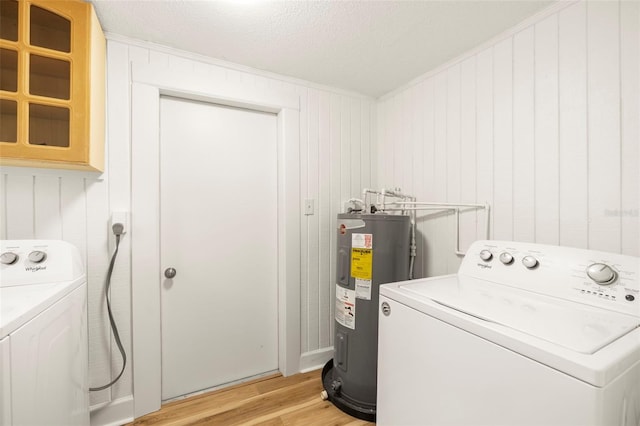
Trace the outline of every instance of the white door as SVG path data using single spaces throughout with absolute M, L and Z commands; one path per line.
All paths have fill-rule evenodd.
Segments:
M 278 369 L 277 297 L 277 115 L 163 96 L 161 100 L 161 170 L 161 230 L 160 244 L 162 272 L 161 294 L 162 320 L 162 400 L 168 399 Z M 177 273 L 173 279 L 165 278 L 163 271 L 173 267 Z

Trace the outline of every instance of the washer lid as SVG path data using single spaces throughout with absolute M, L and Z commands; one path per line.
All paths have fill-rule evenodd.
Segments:
M 84 283 L 84 277 L 73 281 L 25 286 L 0 287 L 0 339 L 11 333 L 35 317 L 49 307 Z
M 632 330 L 640 326 L 640 319 L 620 313 L 524 291 L 493 283 L 463 276 L 459 276 L 448 279 L 401 283 L 398 288 L 414 295 L 427 298 L 439 304 L 477 318 L 504 326 L 580 353 L 592 354 Z

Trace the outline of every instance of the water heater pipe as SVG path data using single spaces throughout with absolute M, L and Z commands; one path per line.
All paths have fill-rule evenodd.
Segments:
M 416 244 L 416 234 L 415 230 L 416 226 L 416 215 L 415 211 L 409 212 L 411 227 L 410 254 L 409 279 L 413 279 L 414 266 L 415 262 L 417 245 Z M 410 200 L 410 202 L 416 202 L 416 197 L 402 193 L 399 188 L 393 190 L 383 189 L 379 193 L 382 197 L 382 210 L 386 211 L 386 197 L 398 198 L 405 200 Z M 401 214 L 405 214 L 407 211 L 405 208 L 401 209 Z
M 466 253 L 461 251 L 459 238 L 460 230 L 459 213 L 461 208 L 485 209 L 485 239 L 490 239 L 490 207 L 488 203 L 483 204 L 465 203 L 446 203 L 406 201 L 397 201 L 389 204 L 402 206 L 399 208 L 387 208 L 386 211 L 401 211 L 403 212 L 408 210 L 414 212 L 418 210 L 435 210 L 454 211 L 456 218 L 456 245 L 455 254 L 459 256 L 465 256 Z

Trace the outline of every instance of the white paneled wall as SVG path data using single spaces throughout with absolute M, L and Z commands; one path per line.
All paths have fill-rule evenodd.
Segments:
M 492 206 L 491 237 L 565 245 L 640 255 L 640 151 L 639 146 L 640 2 L 579 2 L 544 13 L 506 35 L 382 98 L 378 103 L 361 96 L 269 74 L 147 44 L 111 37 L 108 43 L 107 170 L 102 174 L 3 167 L 0 176 L 0 238 L 60 238 L 77 245 L 83 253 L 88 270 L 91 386 L 103 384 L 119 371 L 120 359 L 109 332 L 104 299 L 104 279 L 109 259 L 109 214 L 114 211 L 130 211 L 131 181 L 131 110 L 130 106 L 131 62 L 144 62 L 176 70 L 195 70 L 222 84 L 233 81 L 257 90 L 277 88 L 300 95 L 301 200 L 314 200 L 315 214 L 301 217 L 301 317 L 303 368 L 323 358 L 332 347 L 335 231 L 335 218 L 347 199 L 360 196 L 363 187 L 399 187 L 423 201 L 488 203 Z M 454 253 L 454 217 L 441 211 L 419 215 L 417 277 L 456 272 L 460 260 Z M 131 353 L 131 309 L 130 254 L 135 235 L 125 235 L 114 275 L 111 295 L 116 318 L 127 353 Z M 484 212 L 471 210 L 461 214 L 461 248 L 484 236 Z M 130 369 L 113 389 L 91 394 L 93 408 L 131 397 L 133 388 Z
M 222 84 L 232 81 L 260 90 L 274 88 L 296 93 L 300 96 L 301 119 L 301 198 L 315 200 L 315 214 L 302 217 L 301 252 L 303 270 L 301 278 L 302 366 L 314 365 L 314 356 L 304 363 L 305 354 L 326 353 L 332 345 L 332 328 L 335 266 L 334 256 L 336 216 L 345 201 L 360 194 L 362 186 L 371 185 L 371 127 L 375 110 L 374 101 L 359 95 L 244 69 L 182 52 L 111 37 L 108 43 L 107 78 L 107 166 L 104 174 L 3 167 L 0 174 L 2 193 L 2 209 L 0 213 L 0 237 L 13 239 L 36 238 L 64 239 L 76 245 L 82 252 L 87 266 L 89 294 L 90 384 L 96 386 L 107 383 L 121 368 L 120 356 L 109 331 L 104 300 L 104 281 L 109 259 L 109 218 L 112 211 L 130 211 L 131 182 L 130 129 L 132 120 L 130 102 L 131 62 L 142 62 L 172 67 L 177 74 L 182 70 L 195 70 Z M 131 355 L 131 301 L 130 263 L 131 243 L 135 244 L 135 235 L 124 235 L 113 278 L 111 295 L 113 309 L 126 352 Z M 91 404 L 95 408 L 114 401 L 125 400 L 133 394 L 130 368 L 111 390 L 91 393 Z M 111 420 L 106 414 L 99 422 Z
M 557 6 L 482 47 L 382 98 L 378 104 L 377 123 L 378 177 L 375 183 L 380 187 L 399 187 L 424 201 L 447 202 L 487 202 L 492 205 L 491 238 L 528 241 L 640 255 L 640 223 L 639 82 L 640 4 L 636 2 L 607 2 L 589 1 Z M 430 276 L 455 272 L 460 261 L 453 253 L 454 223 L 450 214 L 421 214 L 418 220 L 420 259 L 416 274 Z M 484 237 L 482 212 L 462 213 L 460 239 L 463 249 L 474 239 Z
M 342 95 L 312 88 L 301 89 L 301 198 L 315 200 L 315 215 L 304 216 L 302 221 L 301 262 L 302 273 L 301 282 L 301 313 L 303 334 L 301 344 L 303 353 L 325 350 L 333 345 L 333 322 L 335 271 L 336 215 L 343 211 L 344 202 L 355 197 L 360 198 L 362 188 L 371 186 L 371 155 L 370 148 L 372 113 L 375 105 L 368 99 Z

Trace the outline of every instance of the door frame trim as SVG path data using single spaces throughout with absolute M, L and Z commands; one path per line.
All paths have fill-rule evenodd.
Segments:
M 132 347 L 134 418 L 161 409 L 161 337 L 160 288 L 161 276 L 160 253 L 160 97 L 164 95 L 272 113 L 277 115 L 278 268 L 278 368 L 284 376 L 298 373 L 300 364 L 300 186 L 299 143 L 300 103 L 298 95 L 281 89 L 247 87 L 243 85 L 216 81 L 208 75 L 191 70 L 174 71 L 169 66 L 163 67 L 132 63 L 131 108 L 131 213 Z

